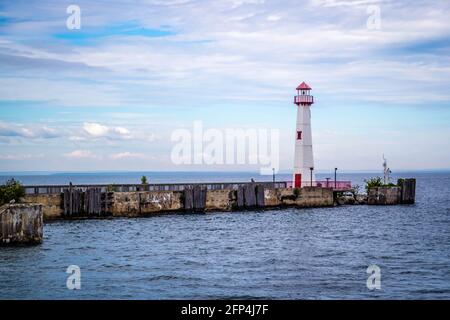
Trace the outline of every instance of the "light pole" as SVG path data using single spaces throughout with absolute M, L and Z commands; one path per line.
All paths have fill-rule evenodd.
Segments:
M 329 188 L 329 182 L 330 178 L 326 178 L 326 187 Z
M 312 167 L 310 167 L 310 185 L 312 188 L 313 184 L 313 180 L 312 182 L 313 178 L 312 180 L 313 175 L 313 172 L 314 168 Z
M 275 168 L 272 168 L 273 174 L 273 182 L 275 188 Z
M 337 188 L 337 172 L 338 168 L 333 169 L 335 170 L 334 175 L 335 189 Z

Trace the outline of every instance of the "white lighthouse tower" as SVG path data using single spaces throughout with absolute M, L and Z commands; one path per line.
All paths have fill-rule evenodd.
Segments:
M 314 102 L 314 98 L 310 94 L 311 87 L 304 82 L 303 82 L 296 88 L 297 94 L 294 98 L 294 103 L 298 106 L 297 111 L 297 117 L 295 139 L 294 173 L 293 179 L 295 188 L 312 185 L 312 182 L 315 181 L 312 140 L 311 123 L 311 106 Z

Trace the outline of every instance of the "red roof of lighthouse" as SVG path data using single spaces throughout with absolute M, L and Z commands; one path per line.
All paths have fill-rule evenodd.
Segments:
M 307 84 L 304 82 L 303 82 L 295 89 L 298 90 L 311 90 L 311 87 Z

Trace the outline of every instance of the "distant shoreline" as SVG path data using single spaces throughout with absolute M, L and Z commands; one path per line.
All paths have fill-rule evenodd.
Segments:
M 12 172 L 4 171 L 0 171 L 0 176 L 21 176 L 40 175 L 44 176 L 85 175 L 110 175 L 145 174 L 199 174 L 250 174 L 260 176 L 259 171 L 200 171 L 202 170 L 194 171 L 141 171 L 135 170 L 137 171 L 10 171 Z M 397 173 L 450 173 L 450 168 L 446 169 L 398 169 L 394 171 Z M 379 174 L 381 170 L 339 170 L 339 174 Z M 331 170 L 317 170 L 316 174 L 330 174 Z M 283 170 L 277 173 L 277 175 L 282 175 L 291 174 L 291 171 Z

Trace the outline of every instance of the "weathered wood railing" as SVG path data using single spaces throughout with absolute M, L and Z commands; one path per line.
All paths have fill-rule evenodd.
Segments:
M 223 190 L 227 189 L 232 190 L 236 190 L 242 187 L 255 184 L 251 182 L 228 182 L 226 183 L 184 183 L 162 184 L 121 184 L 99 185 L 73 185 L 73 187 L 85 193 L 87 189 L 99 188 L 101 193 L 110 192 L 126 192 L 149 191 L 183 191 L 186 189 L 191 189 L 198 187 L 208 190 Z M 25 190 L 26 194 L 58 194 L 63 193 L 71 186 L 67 185 L 43 185 L 39 186 L 25 186 Z M 283 181 L 278 182 L 254 182 L 260 185 L 262 185 L 267 188 L 284 188 L 288 187 L 289 182 Z
M 84 191 L 80 189 L 69 186 L 69 188 L 64 190 L 63 202 L 64 212 L 64 216 L 71 216 L 81 214 L 85 214 L 90 216 L 97 215 L 101 215 L 102 211 L 102 201 L 106 205 L 105 197 L 102 193 L 100 188 L 88 188 Z

